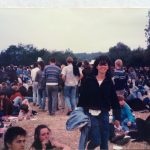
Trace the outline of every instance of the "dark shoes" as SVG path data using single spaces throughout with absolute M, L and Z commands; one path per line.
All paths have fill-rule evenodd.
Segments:
M 111 141 L 113 143 L 119 145 L 123 145 L 127 144 L 130 140 L 130 139 L 129 135 L 127 138 L 123 133 L 123 135 L 119 135 L 112 138 Z
M 123 133 L 122 135 L 118 135 L 113 137 L 111 140 L 112 143 L 114 143 L 119 140 L 123 139 L 125 135 Z
M 130 140 L 130 138 L 125 138 L 124 136 L 124 138 L 117 141 L 116 142 L 115 144 L 119 145 L 123 145 L 127 144 Z
M 50 116 L 54 116 L 56 114 L 54 113 L 49 113 Z

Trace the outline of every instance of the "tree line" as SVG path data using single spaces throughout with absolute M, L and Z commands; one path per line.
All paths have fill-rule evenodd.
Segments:
M 85 60 L 89 60 L 90 61 L 100 55 L 105 53 L 100 52 L 90 53 L 73 53 L 73 51 L 69 49 L 66 49 L 66 51 L 61 51 L 57 50 L 53 51 L 49 51 L 46 49 L 39 49 L 35 48 L 32 44 L 28 45 L 19 44 L 17 45 L 12 45 L 10 46 L 5 50 L 0 53 L 0 65 L 3 66 L 7 66 L 11 64 L 16 65 L 31 65 L 35 62 L 37 61 L 38 57 L 41 57 L 47 65 L 49 58 L 54 57 L 56 58 L 57 62 L 59 62 L 61 64 L 65 64 L 66 61 L 65 61 L 68 56 L 72 56 L 74 58 L 79 61 Z M 108 54 L 112 61 L 113 64 L 115 60 L 119 58 L 122 59 L 125 65 L 128 66 L 138 67 L 143 66 L 150 66 L 150 47 L 147 47 L 147 49 L 144 49 L 140 47 L 136 49 L 132 50 L 126 45 L 120 42 L 115 45 L 108 50 L 110 51 L 104 54 Z

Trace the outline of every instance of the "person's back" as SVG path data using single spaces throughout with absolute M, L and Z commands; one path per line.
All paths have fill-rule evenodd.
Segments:
M 44 71 L 44 75 L 46 79 L 46 83 L 58 83 L 59 78 L 60 74 L 60 67 L 59 67 L 54 64 L 50 64 L 50 65 L 45 66 Z
M 34 63 L 34 67 L 31 71 L 31 75 L 32 81 L 35 81 L 35 78 L 37 73 L 40 69 L 38 67 L 37 63 Z
M 38 89 L 42 89 L 46 87 L 45 86 L 43 82 L 44 81 L 43 76 L 43 71 L 41 70 L 40 69 L 37 73 L 35 80 L 36 81 L 38 82 Z
M 122 65 L 122 60 L 118 59 L 115 61 L 115 66 L 113 79 L 114 81 L 116 92 L 119 92 L 116 94 L 120 95 L 121 92 L 121 95 L 124 95 L 124 90 L 127 89 L 127 82 L 128 78 L 125 71 L 122 67 L 123 63 Z
M 61 75 L 62 73 L 62 79 L 63 79 L 65 83 L 63 84 L 65 84 L 64 89 L 64 98 L 68 108 L 68 112 L 67 115 L 69 115 L 70 114 L 72 110 L 74 110 L 77 104 L 77 100 L 78 98 L 76 97 L 77 91 L 77 86 L 81 77 L 79 69 L 76 65 L 72 57 L 69 56 L 66 60 L 67 64 L 67 66 L 65 66 L 62 70 Z
M 50 63 L 49 65 L 45 66 L 43 73 L 43 78 L 45 79 L 46 85 L 47 94 L 48 100 L 48 107 L 49 115 L 55 115 L 56 109 L 57 111 L 58 97 L 58 84 L 60 76 L 61 68 L 56 65 L 56 61 L 55 58 L 51 58 L 49 63 Z
M 70 86 L 76 86 L 78 83 L 78 81 L 76 77 L 73 73 L 73 66 L 74 65 L 70 64 L 66 66 L 65 66 L 62 71 L 62 74 L 66 75 L 65 76 L 65 85 Z
M 36 81 L 38 82 L 38 95 L 39 105 L 39 109 L 40 109 L 44 110 L 45 108 L 46 94 L 46 84 L 45 80 L 46 82 L 44 75 L 43 76 L 44 72 L 44 69 L 45 65 L 43 61 L 40 61 L 38 65 L 40 69 L 37 73 L 35 80 Z

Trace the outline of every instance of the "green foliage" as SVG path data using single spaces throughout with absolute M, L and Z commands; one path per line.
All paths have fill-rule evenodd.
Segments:
M 17 65 L 31 65 L 35 62 L 36 62 L 38 57 L 40 57 L 44 60 L 45 64 L 48 64 L 50 59 L 50 58 L 54 57 L 59 65 L 64 64 L 66 64 L 66 59 L 68 56 L 72 56 L 76 61 L 87 60 L 91 61 L 91 60 L 104 53 L 99 52 L 93 53 L 87 54 L 89 53 L 78 53 L 74 54 L 70 49 L 66 49 L 66 51 L 59 51 L 57 50 L 53 51 L 49 51 L 46 49 L 41 49 L 39 50 L 32 45 L 31 44 L 29 45 L 18 44 L 17 46 L 15 45 L 10 45 L 7 50 L 1 52 L 0 57 L 0 64 L 5 66 L 8 65 L 12 64 Z M 119 42 L 117 45 L 110 48 L 108 53 L 107 53 L 110 57 L 112 61 L 113 65 L 114 63 L 114 61 L 119 58 L 123 60 L 125 66 L 139 66 L 150 65 L 150 48 L 145 50 L 141 48 L 140 47 L 132 51 L 131 50 L 128 46 L 124 44 Z
M 142 59 L 144 59 L 144 63 L 146 66 L 150 66 L 150 47 L 146 50 L 145 50 L 144 54 L 144 58 Z
M 139 66 L 144 66 L 145 62 L 144 64 L 144 58 L 143 60 L 144 56 L 144 52 L 145 53 L 144 49 L 143 49 L 139 47 L 138 49 L 132 51 L 131 56 L 130 62 L 130 66 L 138 67 Z
M 129 62 L 129 57 L 126 56 L 130 56 L 131 52 L 131 49 L 126 45 L 120 42 L 115 46 L 110 48 L 109 51 L 109 55 L 112 60 L 113 63 L 116 59 L 122 59 L 125 65 L 130 65 L 128 64 Z
M 6 66 L 11 64 L 16 65 L 31 65 L 35 62 L 36 62 L 38 57 L 41 57 L 47 65 L 49 63 L 49 59 L 53 57 L 60 63 L 58 64 L 65 64 L 67 56 L 71 56 L 76 59 L 75 55 L 73 53 L 70 49 L 67 49 L 65 52 L 61 51 L 53 51 L 51 52 L 46 49 L 44 49 L 38 50 L 37 48 L 33 47 L 34 46 L 30 44 L 28 45 L 18 44 L 17 46 L 15 45 L 10 45 L 7 50 L 1 52 L 0 57 L 0 62 L 1 66 Z
M 37 59 L 38 55 L 38 51 L 37 49 L 32 46 L 34 45 L 27 45 L 19 44 L 16 46 L 17 45 L 13 45 L 9 46 L 7 50 L 3 51 L 2 52 L 0 56 L 0 58 L 3 58 L 1 59 L 0 60 L 0 64 L 3 65 L 8 65 L 12 64 L 17 65 L 26 65 L 24 64 L 29 65 L 31 64 Z

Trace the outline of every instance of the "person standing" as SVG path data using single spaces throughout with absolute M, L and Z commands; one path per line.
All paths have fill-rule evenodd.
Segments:
M 37 73 L 35 80 L 36 81 L 38 82 L 38 91 L 39 105 L 39 109 L 42 109 L 43 112 L 45 109 L 46 95 L 46 89 L 45 80 L 43 78 L 43 72 L 45 65 L 43 61 L 40 61 L 38 64 L 38 65 L 40 69 Z
M 127 80 L 128 82 L 128 77 L 124 69 L 123 68 L 123 63 L 121 59 L 117 59 L 115 62 L 115 66 L 113 80 L 114 80 L 115 88 L 118 96 L 119 95 L 125 96 L 125 91 L 128 91 Z
M 66 104 L 68 108 L 68 110 L 67 115 L 68 115 L 74 110 L 77 105 L 76 92 L 77 94 L 77 87 L 80 77 L 80 73 L 79 68 L 75 65 L 72 57 L 70 55 L 68 58 L 67 56 L 66 63 L 67 61 L 67 66 L 65 66 L 62 70 L 61 75 L 62 73 L 62 79 L 63 79 L 65 83 L 64 88 L 64 97 Z
M 33 105 L 37 105 L 38 106 L 39 105 L 38 102 L 39 104 L 38 99 L 38 82 L 36 81 L 35 80 L 37 73 L 40 69 L 39 70 L 38 65 L 36 61 L 34 64 L 34 67 L 31 71 L 31 75 L 33 90 Z
M 108 150 L 109 130 L 109 112 L 111 108 L 113 109 L 113 113 L 116 119 L 115 124 L 119 124 L 120 116 L 120 107 L 116 93 L 114 85 L 111 78 L 110 69 L 110 61 L 109 57 L 105 55 L 101 55 L 95 60 L 92 72 L 92 74 L 86 78 L 81 86 L 79 101 L 77 106 L 83 108 L 86 115 L 88 115 L 91 121 L 91 126 L 89 131 L 88 132 L 88 138 L 84 138 L 88 140 L 84 142 L 86 146 L 87 142 L 88 141 L 87 149 L 93 149 L 100 145 L 100 149 L 103 149 Z M 79 143 L 79 149 L 81 149 L 80 146 L 81 146 Z M 80 141 L 80 143 L 84 143 L 83 141 Z M 82 128 L 81 131 L 82 133 Z M 80 139 L 81 140 L 81 136 Z
M 45 79 L 46 83 L 46 87 L 48 99 L 48 107 L 49 115 L 55 115 L 56 109 L 57 111 L 58 97 L 58 85 L 61 71 L 60 66 L 59 68 L 56 64 L 56 62 L 55 58 L 51 58 L 50 60 L 50 64 L 46 66 L 45 67 L 43 72 L 43 76 Z

